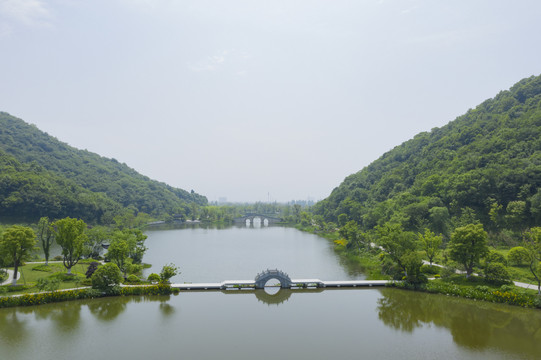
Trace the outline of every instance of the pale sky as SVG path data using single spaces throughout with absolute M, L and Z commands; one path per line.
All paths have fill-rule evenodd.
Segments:
M 116 159 L 154 179 L 207 196 L 211 202 L 225 196 L 231 201 L 288 201 L 294 199 L 323 199 L 348 175 L 363 168 L 389 150 L 417 134 L 445 124 L 523 78 L 541 73 L 541 1 L 457 0 L 444 1 L 432 0 L 278 0 L 268 1 L 246 0 L 0 0 L 0 109 L 24 120 L 70 145 Z

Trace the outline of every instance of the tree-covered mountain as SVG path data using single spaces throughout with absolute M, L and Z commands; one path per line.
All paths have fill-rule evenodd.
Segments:
M 87 151 L 74 148 L 41 131 L 36 127 L 6 113 L 0 112 L 0 216 L 14 218 L 33 220 L 43 216 L 48 216 L 52 218 L 68 216 L 79 217 L 91 222 L 110 222 L 114 216 L 128 209 L 158 216 L 166 214 L 190 214 L 194 205 L 207 205 L 207 199 L 199 194 L 172 187 L 164 183 L 152 180 L 114 159 L 108 159 Z
M 478 220 L 488 229 L 495 232 L 502 230 L 519 231 L 528 227 L 541 225 L 541 76 L 532 76 L 517 83 L 510 90 L 501 92 L 445 126 L 418 134 L 412 139 L 394 148 L 360 171 L 347 177 L 340 186 L 334 189 L 330 196 L 316 205 L 314 211 L 329 221 L 337 222 L 342 213 L 341 220 L 354 220 L 365 230 L 388 222 L 401 224 L 405 230 L 421 231 L 426 227 L 447 235 L 452 227 Z

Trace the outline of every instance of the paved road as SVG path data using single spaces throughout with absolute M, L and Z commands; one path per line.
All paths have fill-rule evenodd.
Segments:
M 8 285 L 12 283 L 14 272 L 13 270 L 7 269 L 8 274 L 8 278 L 1 284 L 0 285 Z M 17 275 L 17 280 L 19 280 L 21 276 L 21 274 L 19 271 Z

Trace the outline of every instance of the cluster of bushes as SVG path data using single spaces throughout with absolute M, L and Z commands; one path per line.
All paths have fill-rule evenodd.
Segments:
M 420 269 L 422 273 L 426 274 L 427 275 L 438 275 L 442 269 L 441 267 L 433 265 L 428 265 L 424 264 L 426 265 L 422 265 Z
M 33 286 L 29 285 L 18 285 L 14 286 L 10 285 L 5 285 L 0 287 L 0 294 L 5 293 L 3 292 L 7 293 L 23 291 L 31 288 Z
M 177 288 L 172 288 L 169 284 L 165 284 L 161 283 L 156 285 L 147 286 L 143 286 L 125 287 L 120 288 L 120 293 L 118 294 L 122 296 L 139 295 L 164 295 L 177 294 L 181 291 Z
M 58 291 L 40 293 L 38 294 L 27 294 L 19 296 L 4 297 L 0 297 L 0 308 L 20 306 L 29 306 L 46 304 L 71 300 L 85 299 L 99 297 L 101 296 L 101 291 L 90 289 L 82 289 L 80 290 Z
M 541 300 L 538 296 L 528 294 L 521 290 L 508 285 L 504 285 L 497 289 L 482 285 L 472 286 L 464 286 L 442 281 L 432 281 L 420 287 L 420 290 L 432 293 L 437 293 L 449 296 L 454 296 L 477 300 L 513 305 L 530 308 L 541 308 Z M 405 282 L 391 282 L 388 286 L 406 289 L 413 289 L 412 285 Z
M 163 284 L 135 287 L 114 287 L 112 291 L 106 292 L 96 289 L 83 289 L 63 291 L 58 291 L 46 292 L 35 294 L 27 294 L 19 296 L 4 296 L 0 297 L 0 308 L 23 306 L 29 306 L 60 302 L 74 300 L 96 298 L 108 296 L 120 296 L 143 295 L 163 295 L 178 294 L 180 290 L 176 288 L 172 288 L 169 284 Z

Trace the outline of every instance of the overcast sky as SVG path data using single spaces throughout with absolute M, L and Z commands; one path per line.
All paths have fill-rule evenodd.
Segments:
M 417 134 L 445 124 L 523 78 L 541 73 L 541 1 L 455 0 L 447 1 L 425 0 L 276 0 L 268 1 L 246 0 L 0 0 L 0 109 L 24 120 L 70 145 L 116 159 L 154 179 L 205 195 L 212 201 L 225 196 L 231 201 L 288 201 L 294 199 L 324 199 L 347 175 L 358 171 L 389 150 Z

